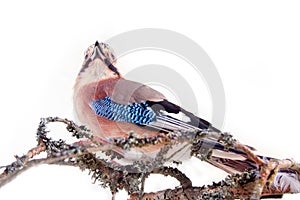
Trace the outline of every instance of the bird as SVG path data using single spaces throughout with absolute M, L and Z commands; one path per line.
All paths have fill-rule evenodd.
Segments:
M 112 48 L 108 44 L 96 42 L 88 48 L 84 54 L 84 61 L 77 77 L 74 87 L 74 94 L 73 99 L 76 118 L 83 124 L 90 128 L 95 136 L 97 136 L 102 143 L 109 143 L 110 139 L 117 138 L 128 137 L 129 133 L 137 134 L 140 137 L 153 137 L 160 133 L 165 133 L 179 131 L 191 132 L 200 131 L 210 131 L 221 132 L 207 121 L 194 115 L 194 114 L 171 102 L 160 92 L 144 84 L 125 79 L 116 67 L 116 56 Z M 157 154 L 164 144 L 156 144 L 158 145 L 149 146 L 142 148 L 134 148 L 129 151 L 118 151 L 128 160 L 153 159 Z M 168 155 L 172 155 L 177 152 L 175 157 L 172 157 L 172 161 L 180 160 L 185 158 L 190 146 L 186 144 L 181 144 L 172 148 Z M 221 144 L 214 140 L 207 140 L 205 145 L 215 146 L 216 150 L 221 150 L 225 149 Z M 237 150 L 232 152 L 244 153 Z M 228 156 L 231 153 L 227 152 Z
M 131 132 L 142 138 L 147 137 L 153 137 L 161 133 L 178 132 L 195 132 L 210 131 L 220 133 L 222 132 L 209 122 L 197 116 L 178 105 L 171 102 L 160 92 L 148 86 L 141 83 L 125 79 L 121 74 L 116 66 L 117 59 L 113 50 L 108 44 L 96 42 L 88 48 L 84 54 L 84 61 L 75 82 L 73 99 L 75 114 L 79 122 L 87 126 L 102 144 L 108 144 L 115 138 L 127 138 Z M 242 151 L 232 148 L 225 148 L 224 145 L 217 140 L 212 138 L 204 138 L 202 142 L 213 150 L 211 158 L 206 161 L 230 174 L 239 173 L 249 169 L 258 169 L 257 164 L 253 161 Z M 164 145 L 162 144 L 152 144 L 141 148 L 121 149 L 115 151 L 123 157 L 123 162 L 116 161 L 120 164 L 128 163 L 144 159 L 149 161 L 153 160 Z M 274 187 L 284 189 L 288 188 L 293 192 L 299 192 L 300 185 L 297 172 L 290 170 L 280 170 L 274 180 Z M 181 161 L 190 156 L 191 144 L 178 144 L 168 151 L 166 157 L 169 157 L 171 162 Z M 265 159 L 272 159 L 269 157 L 259 156 Z M 255 148 L 248 147 L 253 150 Z

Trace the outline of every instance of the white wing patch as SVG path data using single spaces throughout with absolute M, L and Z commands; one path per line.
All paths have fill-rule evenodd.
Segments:
M 161 111 L 161 113 L 156 115 L 156 121 L 150 123 L 148 126 L 164 131 L 168 132 L 171 131 L 182 131 L 186 132 L 201 131 L 201 129 L 192 125 L 188 124 L 191 121 L 190 118 L 183 113 L 181 113 L 181 112 L 177 114 L 169 113 L 165 111 Z

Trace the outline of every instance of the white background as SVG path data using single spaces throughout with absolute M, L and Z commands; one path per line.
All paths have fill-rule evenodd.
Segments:
M 116 34 L 139 28 L 163 28 L 181 33 L 198 43 L 208 54 L 216 65 L 222 79 L 226 96 L 226 118 L 223 130 L 230 131 L 241 141 L 255 147 L 264 154 L 280 158 L 293 158 L 300 161 L 299 148 L 299 129 L 300 97 L 299 93 L 300 83 L 299 74 L 300 31 L 299 24 L 300 18 L 299 5 L 297 1 L 217 1 L 202 2 L 198 1 L 181 2 L 152 0 L 147 2 L 135 1 L 84 1 L 80 3 L 73 1 L 53 1 L 49 2 L 33 1 L 13 1 L 0 3 L 0 89 L 1 93 L 0 104 L 1 139 L 0 144 L 0 165 L 11 163 L 15 154 L 20 155 L 35 145 L 35 133 L 40 117 L 57 116 L 73 119 L 72 102 L 72 86 L 83 59 L 83 51 L 96 40 L 103 41 Z M 102 189 L 96 184 L 92 184 L 89 176 L 75 168 L 55 166 L 41 166 L 30 170 L 21 175 L 11 183 L 0 189 L 0 199 L 64 199 L 62 198 L 79 199 L 83 198 L 106 199 L 110 198 L 108 190 Z M 197 160 L 189 161 L 185 166 L 195 184 L 199 185 L 223 178 L 225 174 L 218 171 Z M 171 178 L 152 176 L 146 187 L 147 191 L 176 187 L 176 183 Z M 286 195 L 284 199 L 298 199 L 300 195 Z M 203 116 L 210 118 L 209 109 L 204 109 Z M 121 192 L 118 199 L 124 199 L 125 192 Z M 122 68 L 127 68 L 123 61 Z

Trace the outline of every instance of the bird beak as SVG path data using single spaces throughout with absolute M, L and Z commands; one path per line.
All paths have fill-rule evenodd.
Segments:
M 92 54 L 90 58 L 91 60 L 92 61 L 98 58 L 104 62 L 106 58 L 105 57 L 105 56 L 102 51 L 99 45 L 98 41 L 96 41 L 94 48 L 93 54 Z

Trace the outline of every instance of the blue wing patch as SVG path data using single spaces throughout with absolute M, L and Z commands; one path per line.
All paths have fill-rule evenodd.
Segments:
M 106 97 L 103 99 L 91 101 L 91 105 L 96 114 L 102 117 L 104 117 L 108 119 L 120 122 L 122 121 L 124 122 L 128 122 L 140 125 L 146 125 L 153 121 L 155 121 L 156 117 L 156 115 L 152 110 L 148 109 L 149 105 L 145 102 L 141 103 L 134 103 L 127 105 L 119 104 L 112 101 L 110 97 Z

